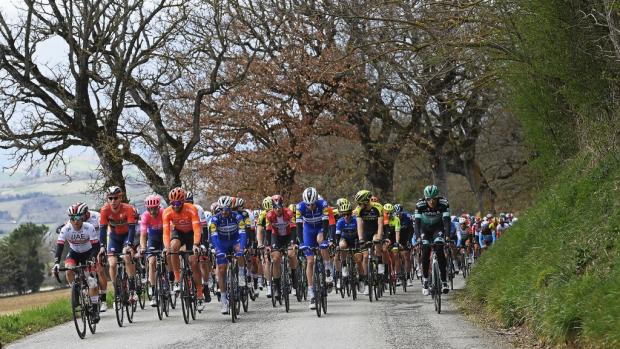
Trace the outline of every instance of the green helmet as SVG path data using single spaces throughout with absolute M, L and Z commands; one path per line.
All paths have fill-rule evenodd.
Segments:
M 355 202 L 360 203 L 365 202 L 369 202 L 372 195 L 370 191 L 366 190 L 359 190 L 355 196 Z
M 339 210 L 340 213 L 349 212 L 351 211 L 351 205 L 348 200 L 344 201 L 341 201 L 338 206 Z
M 262 202 L 262 206 L 265 211 L 267 211 L 271 210 L 273 206 L 273 202 L 271 197 L 269 196 L 268 196 L 264 198 Z
M 439 189 L 434 185 L 429 185 L 425 187 L 424 192 L 424 196 L 426 199 L 439 197 L 438 196 L 439 194 Z
M 338 198 L 336 202 L 336 206 L 338 206 L 338 208 L 341 204 L 342 203 L 346 202 L 347 203 L 349 202 L 347 198 Z
M 384 211 L 388 213 L 389 214 L 391 214 L 394 210 L 394 206 L 392 204 L 388 203 L 385 203 L 383 207 Z

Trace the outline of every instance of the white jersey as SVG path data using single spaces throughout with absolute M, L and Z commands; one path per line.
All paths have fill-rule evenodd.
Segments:
M 89 211 L 90 216 L 88 220 L 87 219 L 87 223 L 90 223 L 94 227 L 96 231 L 98 231 L 100 226 L 100 216 L 99 212 L 95 211 Z
M 98 234 L 92 224 L 84 222 L 82 225 L 81 229 L 76 231 L 71 224 L 67 224 L 62 228 L 57 241 L 58 244 L 64 244 L 66 240 L 69 243 L 70 249 L 78 253 L 82 253 L 87 252 L 92 249 L 94 243 L 98 242 L 99 238 Z
M 198 215 L 201 227 L 202 226 L 206 226 L 207 224 L 207 218 L 206 218 L 204 209 L 199 205 L 198 204 L 194 204 L 198 212 Z

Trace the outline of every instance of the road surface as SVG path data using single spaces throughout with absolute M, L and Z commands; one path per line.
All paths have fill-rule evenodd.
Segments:
M 187 326 L 183 321 L 180 308 L 171 311 L 171 317 L 158 321 L 155 309 L 138 310 L 132 324 L 126 324 L 122 329 L 117 326 L 113 310 L 104 313 L 95 335 L 88 333 L 85 339 L 80 340 L 75 331 L 73 321 L 27 337 L 7 347 L 12 349 L 31 348 L 60 348 L 64 349 L 89 347 L 94 348 L 199 348 L 269 348 L 273 347 L 324 348 L 335 347 L 346 348 L 484 348 L 512 348 L 502 338 L 474 326 L 461 315 L 451 301 L 455 292 L 463 286 L 463 280 L 459 275 L 455 281 L 456 290 L 443 297 L 442 314 L 436 315 L 431 297 L 422 295 L 419 282 L 405 294 L 400 288 L 395 296 L 386 295 L 377 302 L 370 303 L 367 297 L 360 298 L 356 301 L 331 293 L 328 299 L 328 314 L 318 318 L 315 311 L 310 311 L 307 304 L 291 300 L 291 313 L 285 313 L 283 306 L 272 308 L 271 303 L 262 293 L 256 302 L 250 302 L 249 312 L 241 314 L 238 323 L 232 325 L 229 315 L 221 315 L 219 304 L 213 302 Z

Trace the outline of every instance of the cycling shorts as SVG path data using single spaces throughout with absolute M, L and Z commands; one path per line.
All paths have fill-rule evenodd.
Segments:
M 305 251 L 305 256 L 313 256 L 314 254 L 310 248 L 318 247 L 321 249 L 326 249 L 328 244 L 325 235 L 323 242 L 319 247 L 317 240 L 318 235 L 323 233 L 321 228 L 314 228 L 308 227 L 304 225 L 303 230 L 303 243 L 300 247 Z
M 111 231 L 108 238 L 108 246 L 107 250 L 109 255 L 119 254 L 122 253 L 124 245 L 128 242 L 129 234 L 117 234 Z
M 76 251 L 70 249 L 66 257 L 65 261 L 65 265 L 68 266 L 84 265 L 89 260 L 92 255 L 92 254 L 91 250 L 82 253 L 74 252 Z
M 193 232 L 183 233 L 175 229 L 172 229 L 171 234 L 171 238 L 170 236 L 171 241 L 176 239 L 180 240 L 181 244 L 180 249 L 184 246 L 187 251 L 191 251 L 193 248 L 194 241 L 193 240 Z
M 226 257 L 226 255 L 234 252 L 236 245 L 240 245 L 240 239 L 239 238 L 231 240 L 218 239 L 213 245 L 216 251 L 216 261 L 217 265 L 224 265 L 228 263 Z M 238 252 L 234 254 L 237 256 L 243 256 L 243 251 Z

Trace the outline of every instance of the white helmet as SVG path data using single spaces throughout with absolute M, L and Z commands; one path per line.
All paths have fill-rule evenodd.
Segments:
M 218 200 L 218 206 L 222 208 L 227 207 L 227 208 L 231 208 L 232 202 L 232 198 L 229 196 L 220 196 Z
M 467 219 L 463 217 L 460 217 L 459 220 L 459 224 L 465 224 L 467 223 Z
M 309 187 L 304 190 L 304 191 L 302 195 L 303 202 L 307 204 L 313 204 L 317 201 L 318 195 L 317 190 L 313 187 Z

